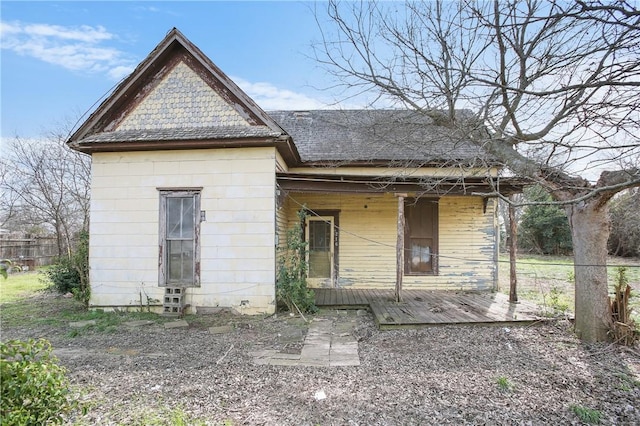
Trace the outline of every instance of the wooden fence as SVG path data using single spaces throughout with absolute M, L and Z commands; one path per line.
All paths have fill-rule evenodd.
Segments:
M 29 269 L 52 264 L 58 255 L 57 248 L 56 239 L 52 237 L 17 238 L 9 237 L 0 237 L 0 259 L 8 259 L 17 264 Z

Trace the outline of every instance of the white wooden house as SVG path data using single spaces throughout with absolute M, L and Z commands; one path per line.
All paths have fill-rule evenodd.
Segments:
M 287 228 L 298 225 L 296 212 L 304 205 L 309 213 L 304 228 L 309 247 L 309 280 L 312 286 L 344 288 L 393 288 L 400 277 L 405 288 L 489 290 L 496 288 L 498 246 L 497 201 L 487 196 L 499 182 L 498 169 L 481 149 L 427 115 L 409 111 L 334 110 L 265 112 L 179 31 L 174 28 L 138 67 L 111 94 L 69 139 L 69 146 L 92 156 L 90 239 L 91 306 L 97 308 L 136 307 L 142 304 L 161 305 L 168 312 L 187 304 L 192 312 L 213 307 L 231 307 L 243 313 L 269 313 L 274 311 L 277 246 L 283 243 Z M 404 242 L 405 261 L 398 267 L 398 229 Z

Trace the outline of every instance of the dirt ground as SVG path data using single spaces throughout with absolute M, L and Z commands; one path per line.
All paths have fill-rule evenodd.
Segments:
M 584 345 L 575 339 L 568 322 L 550 322 L 518 327 L 490 326 L 443 326 L 411 330 L 377 331 L 369 313 L 323 311 L 306 319 L 329 318 L 335 321 L 357 318 L 353 335 L 358 339 L 360 367 L 315 367 L 256 365 L 249 352 L 266 349 L 295 353 L 302 347 L 307 325 L 302 319 L 283 315 L 261 318 L 237 316 L 229 313 L 191 318 L 189 328 L 166 330 L 160 321 L 140 327 L 128 327 L 121 324 L 106 331 L 88 329 L 75 333 L 66 326 L 8 327 L 2 328 L 2 340 L 46 337 L 52 342 L 55 352 L 90 409 L 86 416 L 69 420 L 78 424 L 150 424 L 173 424 L 170 413 L 179 410 L 191 421 L 214 425 L 523 425 L 584 424 L 575 412 L 585 408 L 598 411 L 601 424 L 629 425 L 640 424 L 640 352 L 635 348 L 601 345 Z M 209 326 L 232 325 L 231 331 L 219 334 L 209 333 Z

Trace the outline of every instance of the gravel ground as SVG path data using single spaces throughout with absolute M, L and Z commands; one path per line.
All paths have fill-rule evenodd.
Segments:
M 442 326 L 413 330 L 377 331 L 369 314 L 357 315 L 357 325 L 353 332 L 359 343 L 360 367 L 313 367 L 256 365 L 248 352 L 270 348 L 293 354 L 301 349 L 306 329 L 305 321 L 285 315 L 257 318 L 221 314 L 198 318 L 186 329 L 165 330 L 161 323 L 135 328 L 120 325 L 111 332 L 84 330 L 74 337 L 69 328 L 45 326 L 34 328 L 15 327 L 2 329 L 2 339 L 46 337 L 51 341 L 73 384 L 81 390 L 90 407 L 89 414 L 72 420 L 80 424 L 147 424 L 154 415 L 169 418 L 172 410 L 179 409 L 190 421 L 216 425 L 522 425 L 583 424 L 571 407 L 580 406 L 596 410 L 601 414 L 600 424 L 640 424 L 640 354 L 638 349 L 606 345 L 582 345 L 572 334 L 568 322 L 553 322 L 526 327 Z M 210 334 L 207 327 L 231 324 L 234 330 L 221 334 Z M 340 321 L 346 314 L 333 311 L 323 311 L 317 315 Z M 317 399 L 318 391 L 323 391 L 327 398 Z

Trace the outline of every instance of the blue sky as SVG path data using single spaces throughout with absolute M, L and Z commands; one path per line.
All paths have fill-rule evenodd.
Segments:
M 329 85 L 327 74 L 311 58 L 311 43 L 320 37 L 312 10 L 314 4 L 296 1 L 280 2 L 267 1 L 247 2 L 198 1 L 194 2 L 148 1 L 131 2 L 125 1 L 94 2 L 72 1 L 4 1 L 0 2 L 1 36 L 1 135 L 3 140 L 17 136 L 25 138 L 38 137 L 76 121 L 83 114 L 100 98 L 105 95 L 142 60 L 146 57 L 172 27 L 176 27 L 265 109 L 301 109 L 320 108 L 334 100 L 329 93 L 318 89 Z

